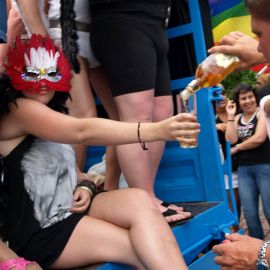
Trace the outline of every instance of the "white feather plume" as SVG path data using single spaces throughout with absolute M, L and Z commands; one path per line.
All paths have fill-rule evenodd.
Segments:
M 30 60 L 25 52 L 24 56 L 25 62 L 27 66 L 36 67 L 34 68 L 42 69 L 46 69 L 57 66 L 57 62 L 60 55 L 59 52 L 56 52 L 54 56 L 53 53 L 53 51 L 51 49 L 49 52 L 44 48 L 39 47 L 37 50 L 35 48 L 31 48 L 30 51 Z

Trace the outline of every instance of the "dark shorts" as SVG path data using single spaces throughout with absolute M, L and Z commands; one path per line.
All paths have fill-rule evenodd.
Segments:
M 170 74 L 167 56 L 168 48 L 168 41 L 165 30 L 160 26 L 125 20 L 113 21 L 104 19 L 97 21 L 93 21 L 91 27 L 91 41 L 93 52 L 102 65 L 108 77 L 112 89 L 112 93 L 114 97 L 125 94 L 151 89 L 155 89 L 155 96 L 162 96 L 171 95 L 170 82 Z
M 81 219 L 85 214 L 72 214 L 67 218 L 47 228 L 43 229 L 39 232 L 33 235 L 33 236 L 27 244 L 23 252 L 19 255 L 31 261 L 36 261 L 44 269 L 49 269 L 50 267 L 62 253 L 70 237 L 76 226 Z

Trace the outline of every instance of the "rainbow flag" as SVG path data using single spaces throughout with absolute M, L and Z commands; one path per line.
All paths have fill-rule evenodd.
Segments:
M 221 38 L 225 35 L 233 31 L 240 31 L 255 38 L 255 35 L 251 32 L 250 17 L 246 8 L 244 4 L 243 0 L 208 0 L 210 7 L 211 13 L 212 31 L 213 35 L 214 43 L 218 43 Z M 252 70 L 257 71 L 261 70 L 265 66 L 262 64 L 252 68 Z M 269 69 L 265 72 L 270 72 L 270 67 Z
M 232 31 L 240 31 L 245 33 L 251 36 L 255 36 L 251 31 L 250 20 L 250 16 L 247 10 L 244 5 L 243 0 L 208 0 L 210 5 L 211 13 L 212 29 L 214 41 L 215 43 L 219 41 L 222 37 Z

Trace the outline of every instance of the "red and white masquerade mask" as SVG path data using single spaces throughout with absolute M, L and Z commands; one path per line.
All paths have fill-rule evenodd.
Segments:
M 19 38 L 16 39 L 15 47 L 9 49 L 8 56 L 8 62 L 6 66 L 6 71 L 11 80 L 13 87 L 17 90 L 26 91 L 33 90 L 37 92 L 45 89 L 55 91 L 68 92 L 71 87 L 71 79 L 72 77 L 70 65 L 67 59 L 59 48 L 55 46 L 54 41 L 47 37 L 44 38 L 40 35 L 32 34 L 30 41 L 23 41 Z

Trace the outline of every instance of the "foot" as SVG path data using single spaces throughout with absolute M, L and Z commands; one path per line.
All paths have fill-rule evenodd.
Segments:
M 190 219 L 193 218 L 192 214 L 189 212 L 185 212 L 183 208 L 172 204 L 167 203 L 162 201 L 157 198 L 155 198 L 155 201 L 161 213 L 165 218 L 166 221 L 172 226 L 179 224 L 185 223 L 186 222 Z
M 192 214 L 189 212 L 184 212 L 180 213 L 180 214 L 176 212 L 177 211 L 170 209 L 165 210 L 167 211 L 162 212 L 162 214 L 170 226 L 180 225 L 181 224 L 185 223 L 189 220 L 193 218 Z
M 176 205 L 172 204 L 162 201 L 160 204 L 162 206 L 168 209 L 174 210 L 178 213 L 180 213 L 184 212 L 184 208 L 182 207 L 180 207 Z
M 167 209 L 175 210 L 175 211 L 180 214 L 185 211 L 184 210 L 183 207 L 179 207 L 176 205 L 165 202 L 160 200 L 161 199 L 156 198 L 154 199 L 157 205 L 161 212 L 161 213 L 165 211 L 165 207 Z

